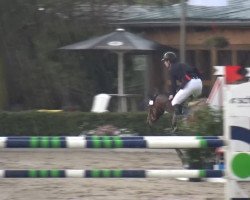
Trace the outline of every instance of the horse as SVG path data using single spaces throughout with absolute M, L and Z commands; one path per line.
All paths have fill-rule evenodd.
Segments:
M 153 99 L 151 99 L 151 105 L 149 105 L 148 110 L 147 120 L 147 124 L 148 124 L 151 126 L 166 112 L 173 114 L 174 110 L 174 108 L 171 103 L 171 102 L 166 94 L 156 94 L 158 95 L 154 95 Z
M 171 103 L 172 102 L 168 99 L 168 95 L 166 94 L 156 94 L 158 95 L 154 95 L 153 99 L 151 99 L 151 106 L 149 103 L 148 109 L 148 113 L 146 122 L 151 126 L 166 112 L 169 113 L 174 116 L 174 108 Z M 183 103 L 183 114 L 186 118 L 187 120 L 192 117 L 192 116 L 194 112 L 203 108 L 206 106 L 207 106 L 207 99 L 205 98 L 201 98 L 194 101 L 187 102 L 187 101 Z
M 150 127 L 166 112 L 172 114 L 172 129 L 170 133 L 171 134 L 176 136 L 176 132 L 175 134 L 177 127 L 173 124 L 176 123 L 176 116 L 174 112 L 174 108 L 171 103 L 171 102 L 168 98 L 167 94 L 156 94 L 158 95 L 154 95 L 153 99 L 149 100 L 151 101 L 149 105 L 147 119 L 147 123 L 148 123 Z M 186 115 L 187 121 L 189 117 L 191 117 L 193 112 L 200 109 L 206 105 L 207 103 L 206 99 L 199 99 L 198 101 L 190 102 L 189 104 L 185 103 L 186 110 L 183 115 Z M 187 163 L 187 159 L 183 152 L 179 149 L 175 149 L 176 152 L 181 161 L 184 167 Z

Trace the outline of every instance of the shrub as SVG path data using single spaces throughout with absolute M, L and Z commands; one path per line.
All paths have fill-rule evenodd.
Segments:
M 223 134 L 223 123 L 222 112 L 213 110 L 208 107 L 205 107 L 205 108 L 194 113 L 192 117 L 188 120 L 188 123 L 183 123 L 180 128 L 182 132 L 188 133 L 188 135 L 193 135 L 204 136 L 208 135 L 213 136 L 222 136 Z M 187 161 L 189 164 L 190 168 L 197 167 L 200 169 L 209 168 L 212 162 L 213 164 L 215 157 L 215 153 L 214 149 L 186 149 L 185 152 Z

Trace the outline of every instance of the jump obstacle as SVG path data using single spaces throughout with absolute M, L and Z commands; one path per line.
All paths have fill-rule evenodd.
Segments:
M 224 143 L 220 136 L 74 136 L 30 136 L 23 136 L 17 137 L 13 136 L 11 137 L 0 137 L 0 147 L 3 148 L 148 148 L 152 149 L 183 148 L 214 148 L 222 146 Z M 102 170 L 0 170 L 0 177 L 3 178 L 168 178 L 172 177 L 193 178 L 217 178 L 225 176 L 223 170 L 110 170 L 104 169 Z
M 224 138 L 211 136 L 205 137 L 181 136 L 176 136 L 134 137 L 99 137 L 101 136 L 86 137 L 82 136 L 78 137 L 69 137 L 65 136 L 59 137 L 31 137 L 27 136 L 21 137 L 0 137 L 0 148 L 211 148 L 218 147 L 226 145 L 225 157 L 226 163 L 226 167 L 225 171 L 219 170 L 117 170 L 104 169 L 98 170 L 9 170 L 0 170 L 0 178 L 166 178 L 170 177 L 175 178 L 203 178 L 207 177 L 211 178 L 226 177 L 226 199 L 249 199 L 246 193 L 242 191 L 238 184 L 238 181 L 250 181 L 250 97 L 248 96 L 250 89 L 250 82 L 241 84 L 235 85 L 223 85 L 225 94 L 224 104 Z M 221 69 L 221 66 L 216 66 L 216 69 Z M 222 70 L 223 74 L 216 75 L 223 75 L 224 71 Z M 250 71 L 248 75 L 250 76 Z
M 107 136 L 94 136 L 80 137 L 82 136 L 74 137 L 61 136 L 57 137 L 56 136 L 48 137 L 50 136 L 38 137 L 31 137 L 25 136 L 23 137 L 0 137 L 0 148 L 142 148 L 159 149 L 182 148 L 214 148 L 223 146 L 225 143 L 223 140 L 216 136 L 201 137 L 189 136 L 152 136 L 142 137 L 138 136 L 124 137 L 115 136 L 111 137 Z
M 223 146 L 224 143 L 221 137 L 215 136 L 123 136 L 75 136 L 77 137 L 69 136 L 41 136 L 43 137 L 35 136 L 14 136 L 10 137 L 0 137 L 0 148 L 147 148 L 156 149 L 179 148 L 213 148 Z M 117 170 L 104 169 L 100 170 L 0 170 L 0 178 L 168 178 L 172 177 L 191 178 L 217 178 L 225 176 L 223 170 Z

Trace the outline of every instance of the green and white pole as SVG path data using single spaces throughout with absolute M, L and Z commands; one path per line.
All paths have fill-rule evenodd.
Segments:
M 40 170 L 0 170 L 0 178 L 214 178 L 223 177 L 224 175 L 223 170 L 136 170 L 138 169 L 133 170 L 111 169 L 102 169 L 82 170 L 72 169 L 64 170 L 56 169 L 52 170 L 42 169 Z
M 52 138 L 42 137 L 38 138 L 36 137 L 32 137 L 21 139 L 11 138 L 5 137 L 7 138 L 0 138 L 0 148 L 81 148 L 79 149 L 86 148 L 138 148 L 161 149 L 184 148 L 213 148 L 220 147 L 224 145 L 224 141 L 220 139 L 186 139 L 181 137 L 177 138 L 155 139 L 129 139 L 131 140 L 117 138 L 117 139 L 108 140 L 104 139 L 98 140 L 86 140 L 82 138 L 76 138 L 68 137 L 64 138 L 50 137 Z

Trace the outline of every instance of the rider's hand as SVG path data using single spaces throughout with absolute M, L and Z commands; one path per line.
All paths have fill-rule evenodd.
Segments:
M 171 101 L 173 99 L 173 95 L 169 95 L 169 98 L 167 98 Z

